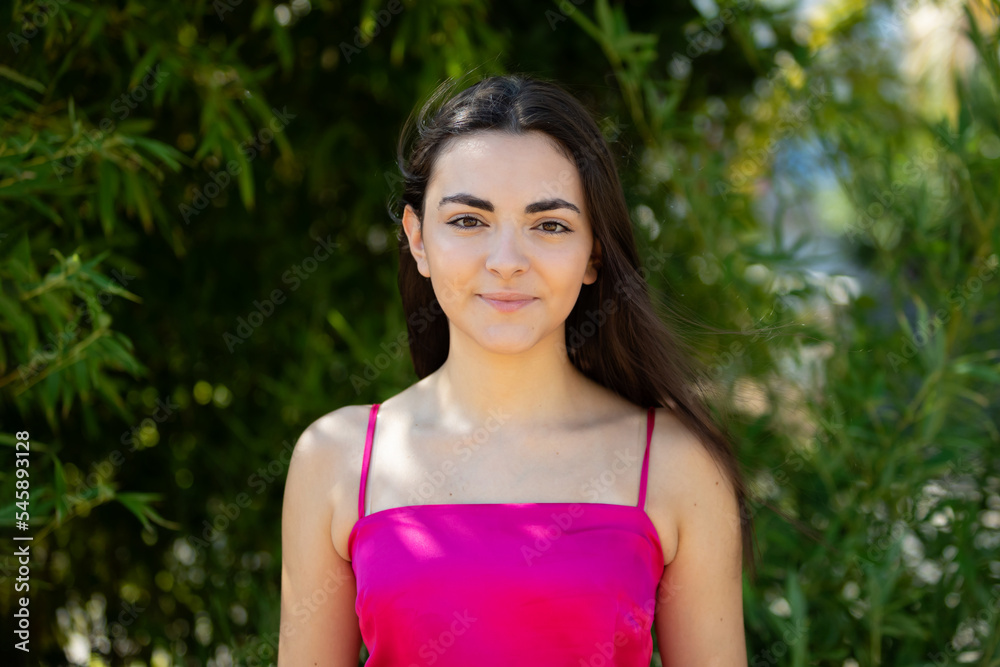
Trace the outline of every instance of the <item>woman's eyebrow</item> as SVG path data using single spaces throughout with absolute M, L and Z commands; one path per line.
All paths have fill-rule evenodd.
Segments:
M 438 209 L 449 203 L 459 203 L 490 212 L 494 212 L 494 206 L 491 202 L 464 192 L 452 195 L 446 196 L 439 201 Z M 554 210 L 564 208 L 580 213 L 580 209 L 575 205 L 560 198 L 553 198 L 531 203 L 525 207 L 525 213 L 533 213 Z

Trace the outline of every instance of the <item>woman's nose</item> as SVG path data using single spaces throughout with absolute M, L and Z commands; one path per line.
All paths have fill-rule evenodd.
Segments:
M 504 278 L 508 278 L 518 271 L 526 271 L 529 265 L 529 259 L 525 251 L 523 238 L 519 226 L 512 224 L 505 225 L 501 224 L 488 240 L 489 248 L 487 255 L 486 268 Z

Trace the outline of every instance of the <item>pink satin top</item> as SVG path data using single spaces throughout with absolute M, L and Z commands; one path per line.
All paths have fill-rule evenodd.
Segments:
M 371 407 L 362 468 L 357 520 L 347 542 L 357 586 L 356 608 L 363 640 L 370 652 L 367 667 L 457 666 L 649 667 L 653 648 L 651 632 L 657 587 L 665 566 L 657 530 L 644 509 L 654 408 L 648 409 L 647 436 L 637 505 L 557 502 L 531 503 L 429 504 L 391 508 L 364 515 L 365 487 L 379 403 Z

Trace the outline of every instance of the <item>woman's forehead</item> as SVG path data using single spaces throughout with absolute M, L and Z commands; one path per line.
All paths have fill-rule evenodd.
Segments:
M 445 189 L 481 194 L 488 190 L 495 191 L 517 192 L 517 198 L 539 199 L 543 195 L 549 197 L 564 195 L 582 200 L 582 185 L 574 162 L 567 158 L 553 138 L 539 131 L 519 134 L 490 131 L 460 136 L 449 141 L 437 158 L 428 188 Z

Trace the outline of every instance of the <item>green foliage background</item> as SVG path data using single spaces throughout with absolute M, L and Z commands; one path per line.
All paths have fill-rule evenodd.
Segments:
M 379 401 L 413 383 L 395 277 L 396 230 L 384 207 L 395 185 L 394 144 L 407 113 L 445 76 L 520 71 L 555 79 L 573 90 L 601 119 L 618 158 L 650 282 L 682 310 L 727 333 L 682 327 L 713 370 L 705 380 L 718 410 L 735 418 L 740 457 L 753 486 L 762 569 L 759 581 L 744 585 L 750 665 L 1000 665 L 1000 483 L 998 413 L 1000 394 L 1000 70 L 996 0 L 898 6 L 854 1 L 725 3 L 661 2 L 490 2 L 483 0 L 390 3 L 193 1 L 16 1 L 4 9 L 0 55 L 0 418 L 0 519 L 5 535 L 32 534 L 30 665 L 274 664 L 279 615 L 280 515 L 287 451 L 310 422 L 339 406 Z M 964 20 L 943 58 L 945 78 L 918 84 L 901 72 L 906 23 L 928 8 Z M 30 432 L 30 531 L 15 529 L 16 432 Z M 16 563 L 4 545 L 0 609 L 7 629 L 13 621 Z M 3 663 L 23 661 L 4 632 Z M 784 508 L 795 523 L 777 517 L 763 502 Z

